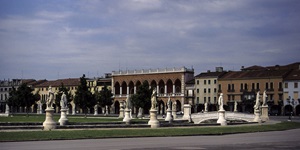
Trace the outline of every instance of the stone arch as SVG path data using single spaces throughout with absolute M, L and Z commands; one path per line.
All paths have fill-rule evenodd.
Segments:
M 129 94 L 134 94 L 134 84 L 131 80 L 128 85 L 129 89 Z
M 117 95 L 121 94 L 120 91 L 120 86 L 119 82 L 116 82 L 114 86 L 115 94 Z
M 120 106 L 120 104 L 118 100 L 114 102 L 114 106 L 115 112 L 114 110 L 115 114 L 119 114 Z
M 176 112 L 181 111 L 181 107 L 182 105 L 180 101 L 180 100 L 176 100 Z
M 158 101 L 158 114 L 162 114 L 160 115 L 165 114 L 165 104 L 163 100 L 159 100 L 161 101 Z
M 168 93 L 173 93 L 173 84 L 171 80 L 169 78 L 169 81 L 168 79 L 166 83 L 167 87 L 167 93 L 170 94 Z
M 158 86 L 159 84 L 159 90 L 158 88 L 159 93 L 164 94 L 165 92 L 165 84 L 163 80 L 160 80 Z
M 135 82 L 137 83 L 135 85 L 137 89 L 141 84 L 142 84 L 139 80 Z
M 175 86 L 175 93 L 181 93 L 181 81 L 178 79 L 176 79 L 174 84 Z
M 157 87 L 157 82 L 154 80 L 152 80 L 150 84 L 151 88 L 153 89 Z
M 121 86 L 122 88 L 122 93 L 120 94 L 125 95 L 127 94 L 127 83 L 124 81 L 123 81 Z

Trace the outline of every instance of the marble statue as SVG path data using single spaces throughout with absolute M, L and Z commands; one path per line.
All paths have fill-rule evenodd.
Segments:
M 255 111 L 256 110 L 259 110 L 259 104 L 260 106 L 259 97 L 260 95 L 258 91 L 256 97 L 256 102 L 254 106 Z
M 151 96 L 151 109 L 156 109 L 157 99 L 157 92 L 155 87 L 153 90 L 153 92 Z
M 208 103 L 206 102 L 204 103 L 205 109 L 204 107 L 206 113 L 208 110 Z
M 130 109 L 130 96 L 128 94 L 126 100 L 124 104 L 125 104 L 125 108 L 128 109 Z
M 48 94 L 48 98 L 46 103 L 47 105 L 47 110 L 49 108 L 53 109 L 54 96 L 54 92 L 52 90 L 51 86 L 49 86 Z
M 220 111 L 224 111 L 223 104 L 223 93 L 221 93 L 218 100 L 219 110 Z
M 167 105 L 168 109 L 171 109 L 171 102 L 170 95 L 167 102 Z
M 238 104 L 236 100 L 234 103 L 234 112 L 237 112 L 237 106 Z
M 175 100 L 172 104 L 172 109 L 173 111 L 177 111 L 177 102 Z
M 66 95 L 63 91 L 63 95 L 62 93 L 60 104 L 62 109 L 65 109 L 67 106 L 67 100 Z
M 266 100 L 267 94 L 266 96 L 266 91 L 264 91 L 263 94 L 263 104 L 261 105 L 266 106 L 267 105 Z

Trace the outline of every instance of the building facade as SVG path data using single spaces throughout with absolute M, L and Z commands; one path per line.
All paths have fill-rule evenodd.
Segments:
M 152 88 L 157 88 L 158 100 L 158 108 L 159 114 L 165 114 L 166 107 L 166 103 L 169 96 L 173 102 L 177 101 L 177 111 L 182 111 L 183 104 L 188 103 L 185 98 L 186 82 L 191 80 L 194 76 L 194 69 L 188 69 L 184 67 L 181 68 L 167 68 L 163 69 L 135 70 L 120 71 L 116 72 L 116 71 L 112 72 L 112 89 L 114 97 L 114 102 L 115 112 L 117 113 L 119 108 L 120 102 L 125 101 L 127 96 L 131 94 L 135 94 L 138 86 L 142 84 L 145 80 Z
M 300 115 L 300 104 L 299 106 L 300 98 L 300 86 L 299 88 L 300 82 L 300 65 L 299 68 L 292 71 L 284 80 L 284 89 L 283 87 L 284 94 L 284 98 L 283 106 L 284 104 L 283 113 L 285 115 L 289 115 L 292 111 L 296 116 Z
M 219 78 L 227 72 L 224 72 L 222 67 L 217 67 L 215 72 L 208 71 L 206 72 L 200 73 L 199 75 L 195 76 L 195 90 L 196 104 L 197 112 L 203 111 L 204 109 L 204 105 L 207 101 L 208 105 L 208 111 L 216 111 L 217 109 L 217 102 L 219 94 L 218 95 L 219 89 Z

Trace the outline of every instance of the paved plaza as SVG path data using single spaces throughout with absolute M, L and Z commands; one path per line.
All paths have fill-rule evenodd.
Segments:
M 48 141 L 41 141 L 19 142 L 6 142 L 0 143 L 1 150 L 15 150 L 19 149 L 26 150 L 72 150 L 85 150 L 94 149 L 117 150 L 134 150 L 143 149 L 147 150 L 154 149 L 164 149 L 168 150 L 207 149 L 216 150 L 220 149 L 224 150 L 229 149 L 260 149 L 264 150 L 275 149 L 287 149 L 291 150 L 296 149 L 300 149 L 300 129 L 293 129 L 295 130 L 280 131 L 268 132 L 254 133 L 238 134 L 218 136 L 193 136 L 171 137 L 156 137 L 134 138 L 123 138 L 101 139 L 70 140 Z

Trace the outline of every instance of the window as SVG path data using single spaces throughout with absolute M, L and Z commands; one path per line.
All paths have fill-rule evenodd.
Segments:
M 214 89 L 214 93 L 217 93 L 217 89 L 215 87 Z
M 204 93 L 206 93 L 206 89 L 204 87 Z
M 211 102 L 211 98 L 209 96 L 208 98 L 208 102 L 210 103 Z
M 204 103 L 206 103 L 206 97 L 204 97 Z
M 232 90 L 234 90 L 234 84 L 232 84 Z
M 256 89 L 255 88 L 255 84 L 253 82 L 252 84 L 252 90 Z
M 288 88 L 288 83 L 285 83 L 285 88 Z
M 197 85 L 199 85 L 199 80 L 197 80 Z
M 228 90 L 231 90 L 231 86 L 232 85 L 228 84 Z
M 298 82 L 295 82 L 294 84 L 294 88 L 298 88 Z
M 208 84 L 211 84 L 211 80 L 208 80 Z
M 208 89 L 208 93 L 212 92 L 211 91 L 209 87 Z
M 243 90 L 244 88 L 243 89 L 243 84 L 242 82 L 240 86 L 242 87 L 239 89 Z
M 270 85 L 270 89 L 274 89 L 273 84 L 273 82 L 271 82 Z
M 282 89 L 282 82 L 279 82 L 279 89 Z
M 217 97 L 214 97 L 214 102 L 216 105 L 217 99 Z
M 197 93 L 199 93 L 199 89 L 197 89 Z
M 269 89 L 269 84 L 268 81 L 265 85 L 265 89 Z
M 217 82 L 217 80 L 214 80 L 214 84 L 218 83 Z
M 206 85 L 206 80 L 204 80 L 204 85 Z
M 256 88 L 257 90 L 261 88 L 259 88 L 259 83 L 256 83 Z
M 244 86 L 245 90 L 248 90 L 248 86 L 246 82 Z

